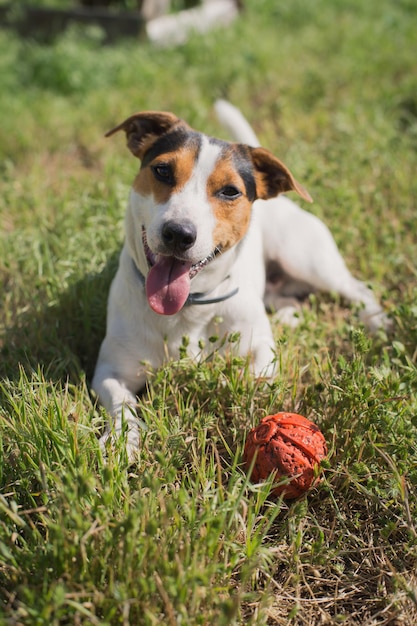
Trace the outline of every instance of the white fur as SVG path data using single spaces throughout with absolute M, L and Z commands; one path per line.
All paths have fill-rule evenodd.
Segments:
M 370 290 L 350 274 L 327 227 L 319 220 L 284 196 L 265 201 L 259 199 L 254 203 L 251 225 L 243 242 L 219 257 L 200 272 L 192 281 L 192 292 L 210 292 L 210 296 L 220 296 L 239 286 L 239 292 L 231 298 L 219 303 L 185 307 L 178 313 L 170 317 L 157 315 L 150 308 L 132 259 L 144 275 L 148 271 L 141 238 L 141 224 L 145 225 L 153 247 L 158 247 L 158 225 L 168 214 L 171 219 L 192 219 L 198 230 L 193 262 L 206 256 L 213 247 L 212 233 L 214 222 L 205 190 L 207 177 L 216 165 L 218 147 L 205 141 L 193 175 L 180 193 L 164 206 L 155 206 L 152 200 L 131 191 L 126 219 L 126 240 L 122 251 L 118 270 L 110 290 L 106 336 L 102 344 L 92 385 L 100 401 L 114 421 L 101 440 L 103 445 L 111 434 L 120 435 L 125 421 L 127 429 L 127 453 L 131 460 L 138 451 L 140 426 L 136 413 L 136 393 L 144 387 L 149 370 L 159 367 L 170 358 L 177 358 L 184 334 L 189 338 L 189 353 L 197 357 L 200 353 L 200 342 L 216 333 L 221 337 L 232 331 L 240 331 L 239 351 L 243 355 L 251 354 L 255 376 L 272 376 L 275 346 L 269 321 L 264 306 L 265 264 L 273 259 L 281 266 L 288 278 L 285 295 L 293 295 L 300 286 L 304 289 L 337 292 L 350 301 L 362 305 L 361 315 L 364 322 L 373 330 L 385 325 L 386 318 Z M 223 101 L 215 106 L 222 121 L 233 132 L 237 141 L 258 145 L 257 138 L 238 110 Z M 292 300 L 284 300 L 283 311 L 286 321 L 293 325 L 296 321 Z M 272 292 L 272 302 L 279 302 Z

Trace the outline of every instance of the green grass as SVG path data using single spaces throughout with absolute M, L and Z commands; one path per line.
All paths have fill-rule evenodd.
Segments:
M 137 625 L 211 624 L 294 625 L 414 625 L 417 620 L 417 221 L 417 116 L 416 5 L 410 0 L 367 2 L 360 0 L 306 1 L 247 0 L 244 15 L 227 30 L 217 30 L 169 51 L 129 42 L 103 48 L 97 29 L 69 32 L 49 47 L 0 31 L 0 455 L 0 625 L 106 624 Z M 240 105 L 266 146 L 284 160 L 316 201 L 309 209 L 327 221 L 353 273 L 371 284 L 392 318 L 392 333 L 371 338 L 361 329 L 356 312 L 329 297 L 313 297 L 297 330 L 276 326 L 279 374 L 273 384 L 263 386 L 251 380 L 244 362 L 219 359 L 194 365 L 186 357 L 154 374 L 148 394 L 141 399 L 141 413 L 146 425 L 138 464 L 128 468 L 122 446 L 104 463 L 96 440 L 106 416 L 89 395 L 89 383 L 104 330 L 107 295 L 123 236 L 123 218 L 128 189 L 137 166 L 120 139 L 104 140 L 104 133 L 137 109 L 172 110 L 199 129 L 224 137 L 212 111 L 213 100 L 220 95 Z M 268 497 L 269 486 L 250 485 L 240 465 L 246 431 L 266 414 L 293 409 L 318 423 L 331 449 L 322 482 L 298 503 L 275 502 Z

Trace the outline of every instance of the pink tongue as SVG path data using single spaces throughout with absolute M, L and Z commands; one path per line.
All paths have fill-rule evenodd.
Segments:
M 189 272 L 191 267 L 191 263 L 184 262 L 169 256 L 160 256 L 154 266 L 150 270 L 146 282 L 146 293 L 150 307 L 157 313 L 161 315 L 172 315 L 178 312 L 184 305 L 188 297 L 190 290 L 190 281 Z

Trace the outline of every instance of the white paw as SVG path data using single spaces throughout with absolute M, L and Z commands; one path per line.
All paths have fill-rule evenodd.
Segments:
M 273 321 L 290 327 L 295 329 L 299 324 L 301 320 L 301 312 L 299 306 L 287 305 L 279 309 L 274 313 L 272 317 Z
M 140 443 L 140 431 L 147 426 L 135 415 L 128 411 L 124 411 L 122 416 L 116 418 L 113 424 L 109 425 L 105 432 L 99 439 L 99 444 L 104 458 L 107 458 L 109 447 L 115 450 L 125 450 L 129 464 L 135 463 L 139 459 Z

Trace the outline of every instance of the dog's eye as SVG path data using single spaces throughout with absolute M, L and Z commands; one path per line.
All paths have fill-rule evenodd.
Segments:
M 220 197 L 221 197 L 227 200 L 232 200 L 236 199 L 243 194 L 234 186 L 230 185 L 221 189 L 219 193 Z
M 173 174 L 172 170 L 170 166 L 166 164 L 160 164 L 152 167 L 152 172 L 153 170 L 154 175 L 158 180 L 167 184 L 173 184 L 174 180 Z

